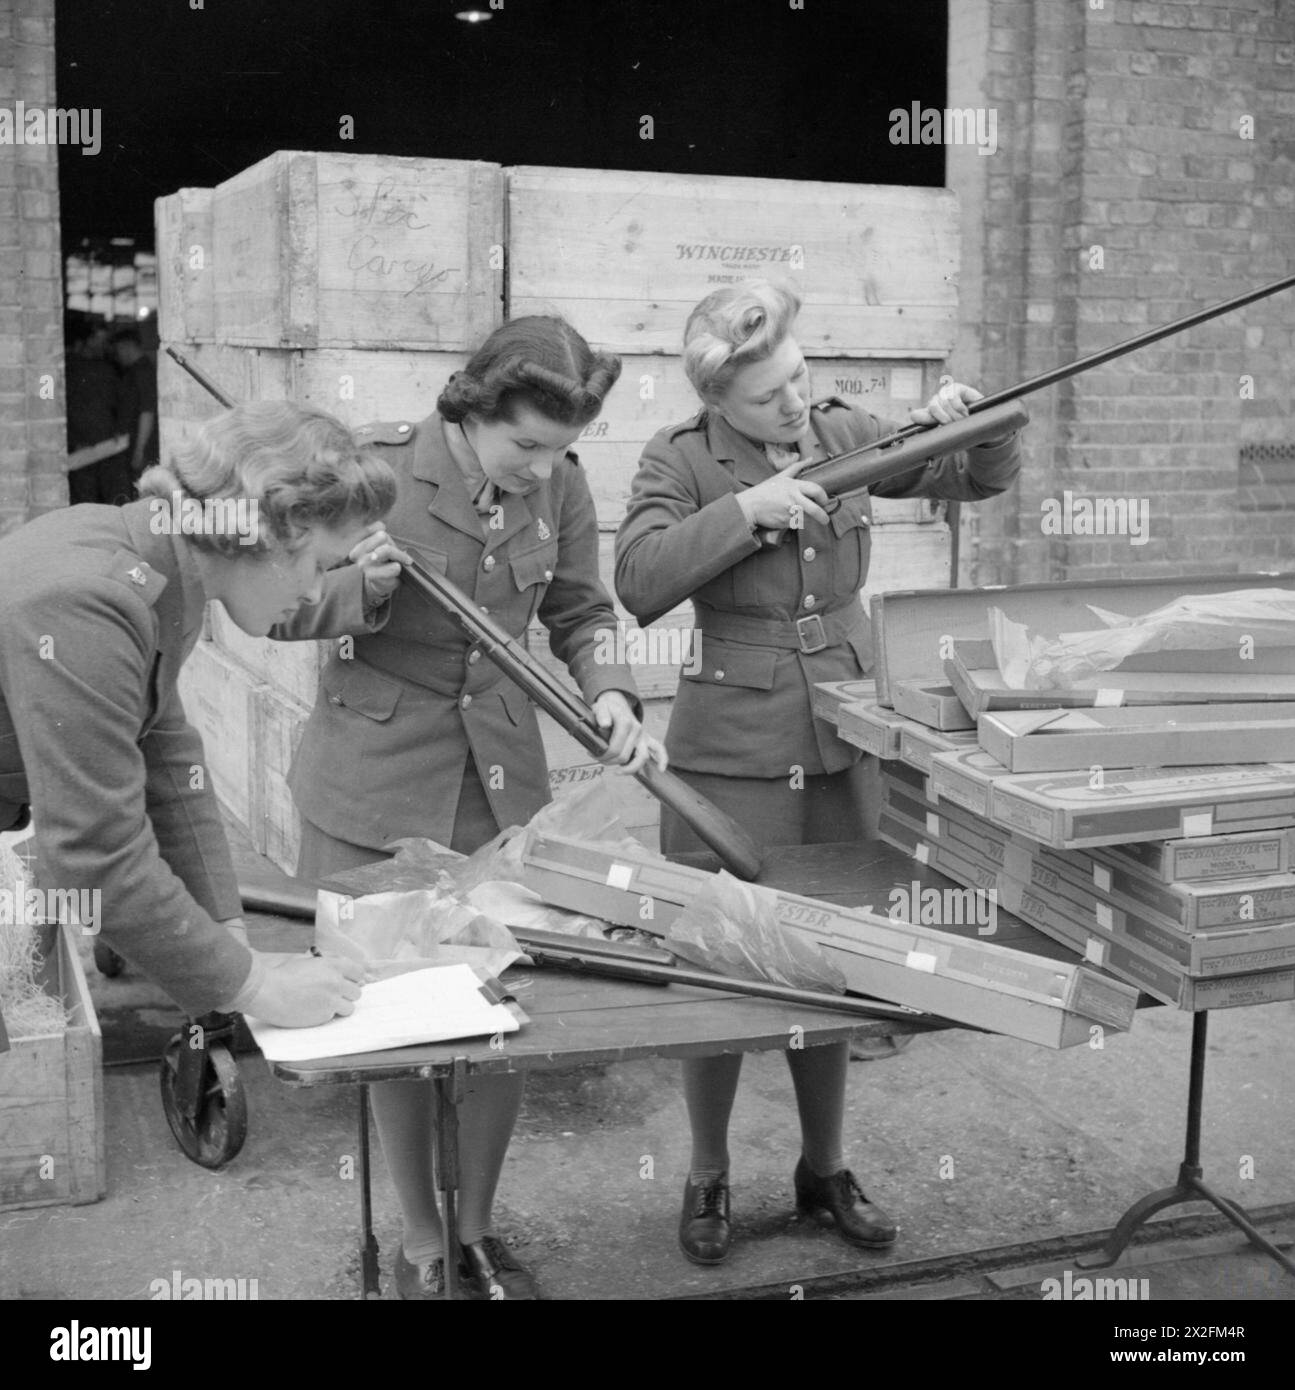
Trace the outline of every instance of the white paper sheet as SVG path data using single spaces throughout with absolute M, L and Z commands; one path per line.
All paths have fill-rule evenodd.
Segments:
M 262 1053 L 270 1061 L 297 1061 L 358 1054 L 418 1044 L 514 1032 L 521 1026 L 510 1008 L 490 1002 L 482 992 L 482 980 L 470 965 L 456 964 L 415 971 L 363 986 L 354 1014 L 309 1028 L 283 1028 L 248 1017 L 248 1024 Z

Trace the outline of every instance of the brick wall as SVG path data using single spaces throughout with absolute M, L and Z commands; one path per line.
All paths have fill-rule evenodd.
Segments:
M 1014 382 L 1295 270 L 1295 0 L 1234 0 L 1225 6 L 1098 0 L 959 0 L 951 9 L 949 105 L 997 108 L 999 149 L 992 157 L 950 150 L 947 178 L 964 202 L 962 325 L 954 367 L 988 389 Z M 1290 511 L 1237 511 L 1240 444 L 1295 441 L 1291 391 L 1295 376 L 1294 289 L 1033 396 L 1025 473 L 1012 504 L 970 510 L 963 582 L 988 583 L 1295 566 L 1295 516 Z M 1131 536 L 1044 535 L 1040 507 L 1068 490 L 1076 497 L 1146 498 L 1150 522 L 1148 543 L 1134 546 Z
M 0 533 L 38 514 L 66 503 L 61 253 L 59 232 L 57 147 L 49 145 L 0 144 Z M 0 0 L 0 105 L 12 112 L 18 99 L 30 107 L 54 106 L 54 0 Z

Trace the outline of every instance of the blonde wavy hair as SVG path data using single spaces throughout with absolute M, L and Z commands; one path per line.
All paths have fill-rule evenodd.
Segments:
M 138 485 L 139 496 L 171 500 L 174 494 L 201 502 L 207 498 L 255 501 L 258 520 L 256 543 L 247 546 L 237 534 L 205 532 L 191 536 L 194 545 L 217 554 L 244 555 L 303 541 L 308 527 L 340 528 L 371 523 L 385 515 L 396 502 L 396 478 L 391 468 L 375 450 L 358 444 L 348 427 L 321 409 L 284 402 L 258 402 L 241 405 L 207 420 L 166 465 L 156 466 L 143 473 Z
M 690 313 L 684 332 L 683 368 L 700 399 L 709 403 L 721 398 L 742 366 L 767 359 L 790 333 L 803 302 L 797 292 L 789 286 L 756 279 L 718 289 L 701 301 Z

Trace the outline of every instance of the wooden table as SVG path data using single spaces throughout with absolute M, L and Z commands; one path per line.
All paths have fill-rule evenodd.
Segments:
M 377 1246 L 372 1232 L 368 1153 L 368 1083 L 397 1079 L 427 1079 L 436 1087 L 438 1183 L 444 1194 L 446 1231 L 454 1232 L 458 1176 L 457 1109 L 467 1075 L 564 1068 L 653 1057 L 696 1057 L 787 1048 L 793 1037 L 809 1046 L 842 1040 L 895 1035 L 960 1025 L 915 1012 L 911 1021 L 870 1021 L 835 1012 L 675 985 L 659 987 L 554 971 L 514 967 L 503 975 L 505 987 L 526 981 L 517 999 L 531 1020 L 521 1031 L 496 1040 L 464 1040 L 340 1058 L 270 1063 L 271 1073 L 287 1083 L 302 1086 L 356 1084 L 360 1087 L 361 1247 L 362 1297 L 378 1293 Z M 872 842 L 773 849 L 758 882 L 848 906 L 874 905 L 883 913 L 893 887 L 957 888 L 951 881 L 886 844 Z M 1075 960 L 1075 954 L 1000 909 L 995 941 L 1054 959 Z M 454 1296 L 456 1260 L 446 1258 L 446 1298 Z M 705 855 L 684 859 L 705 868 L 717 865 Z M 974 938 L 977 929 L 973 922 L 959 931 Z M 259 918 L 248 919 L 254 934 Z

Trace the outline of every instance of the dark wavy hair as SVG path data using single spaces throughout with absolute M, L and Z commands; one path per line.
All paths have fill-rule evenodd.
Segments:
M 464 367 L 450 378 L 436 403 L 439 413 L 450 423 L 460 423 L 470 416 L 489 424 L 497 420 L 514 421 L 517 408 L 524 405 L 556 423 L 572 426 L 589 424 L 599 413 L 607 395 L 621 373 L 621 359 L 612 353 L 596 352 L 570 324 L 558 316 L 527 316 L 510 321 L 493 331 Z

